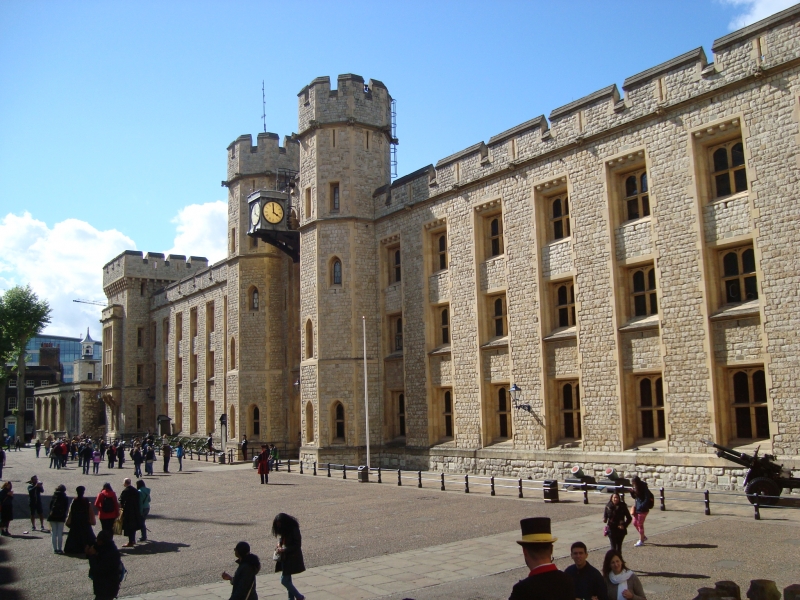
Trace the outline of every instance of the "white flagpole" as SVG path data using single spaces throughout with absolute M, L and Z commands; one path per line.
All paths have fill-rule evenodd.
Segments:
M 368 396 L 367 364 L 366 339 L 366 327 L 365 316 L 362 316 L 363 341 L 364 361 L 364 383 L 365 405 L 366 433 L 366 465 L 368 470 L 370 466 L 370 442 L 369 419 Z

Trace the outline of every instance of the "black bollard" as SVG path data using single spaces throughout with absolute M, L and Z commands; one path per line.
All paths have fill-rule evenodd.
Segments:
M 495 478 L 493 474 L 490 479 L 490 489 L 491 489 L 490 493 L 491 497 L 496 495 L 495 490 Z
M 378 476 L 378 483 L 382 483 L 381 476 L 381 467 L 379 466 L 377 470 Z
M 760 520 L 760 491 L 758 491 L 755 496 L 754 511 L 754 516 L 755 520 Z
M 346 479 L 347 466 L 343 464 L 342 466 L 343 474 L 343 479 Z
M 316 476 L 317 474 L 317 461 L 314 461 L 313 464 L 313 476 Z
M 523 479 L 519 478 L 518 483 L 518 498 L 523 498 L 523 491 L 522 484 L 522 480 Z
M 299 460 L 299 464 L 300 472 L 301 475 L 304 474 L 303 467 L 303 461 L 301 460 Z
M 660 487 L 660 508 L 661 512 L 666 510 L 665 501 L 665 492 L 664 487 Z
M 465 493 L 469 493 L 469 485 L 468 474 L 465 474 Z
M 287 465 L 287 473 L 291 473 L 291 459 L 287 459 L 286 463 Z
M 422 483 L 421 470 L 419 470 L 418 473 L 418 488 L 422 488 Z
M 710 502 L 710 495 L 708 490 L 704 490 L 704 499 L 705 509 L 704 514 L 708 516 L 711 515 Z
M 401 475 L 401 469 L 398 468 L 397 475 L 398 475 L 397 484 L 398 486 L 402 486 Z
M 583 501 L 584 505 L 589 503 L 588 496 L 588 486 L 585 482 L 582 484 L 583 492 Z
M 444 473 L 441 473 L 441 491 L 445 491 L 445 482 Z
M 331 477 L 331 464 L 329 463 L 327 463 L 327 477 Z

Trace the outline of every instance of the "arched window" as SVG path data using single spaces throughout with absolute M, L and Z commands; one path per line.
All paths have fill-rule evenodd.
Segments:
M 401 256 L 400 249 L 396 249 L 393 253 L 393 283 L 401 282 L 401 275 L 402 271 L 401 266 Z
M 307 319 L 305 327 L 305 358 L 308 359 L 313 358 L 314 354 L 313 324 L 311 319 Z
M 658 313 L 658 305 L 656 287 L 655 269 L 652 267 L 646 267 L 633 270 L 632 283 L 632 293 L 634 309 L 634 316 L 640 316 L 652 315 Z
M 770 437 L 765 373 L 760 367 L 755 369 L 739 370 L 734 373 L 732 378 L 733 396 L 733 407 L 735 426 L 735 437 L 741 439 L 766 439 Z
M 441 270 L 447 269 L 446 241 L 446 234 L 442 233 L 444 234 L 439 235 L 437 243 L 438 245 L 437 253 L 438 265 L 438 269 Z
M 230 370 L 235 370 L 237 362 L 236 361 L 236 345 L 235 338 L 232 337 L 230 341 L 230 352 L 229 356 L 230 360 Z
M 498 337 L 506 335 L 507 329 L 505 321 L 506 318 L 505 303 L 503 298 L 497 298 L 494 300 L 493 307 L 494 335 Z
M 498 406 L 499 428 L 498 432 L 500 438 L 509 438 L 509 408 L 507 398 L 507 391 L 505 387 L 501 387 L 498 391 Z
M 665 439 L 665 424 L 664 409 L 663 382 L 661 377 L 643 377 L 639 382 L 639 405 L 641 424 L 641 437 L 647 439 Z
M 345 437 L 345 415 L 343 406 L 341 403 L 337 403 L 335 407 L 334 414 L 334 423 L 335 437 L 337 440 L 344 441 Z
M 566 283 L 558 286 L 557 291 L 557 303 L 558 327 L 570 327 L 576 324 L 574 285 L 571 283 Z
M 341 262 L 338 258 L 333 260 L 331 268 L 332 272 L 332 285 L 342 285 L 342 266 Z
M 758 294 L 755 257 L 753 248 L 747 247 L 733 250 L 724 254 L 722 259 L 723 275 L 723 282 L 725 294 L 725 303 L 738 303 L 758 299 Z
M 403 327 L 402 318 L 398 317 L 395 321 L 395 340 L 394 347 L 395 351 L 403 351 Z
M 443 402 L 444 430 L 445 437 L 449 438 L 453 438 L 453 413 L 452 394 L 450 390 L 444 391 Z
M 313 443 L 314 439 L 314 412 L 313 405 L 310 401 L 306 405 L 305 413 L 306 435 L 306 444 Z
M 441 344 L 450 344 L 449 329 L 449 312 L 447 308 L 443 308 L 441 312 Z
M 552 235 L 554 240 L 562 239 L 571 235 L 569 213 L 569 203 L 567 195 L 553 199 L 551 205 L 551 227 Z
M 575 381 L 564 383 L 561 388 L 561 399 L 562 421 L 563 425 L 562 434 L 565 439 L 579 439 L 582 437 L 581 430 L 580 407 L 580 397 L 579 384 Z
M 258 406 L 253 406 L 251 410 L 251 423 L 252 437 L 256 438 L 260 437 L 260 412 Z
M 646 170 L 642 170 L 626 176 L 624 187 L 625 187 L 625 208 L 627 220 L 632 220 L 650 215 L 649 194 Z
M 747 190 L 748 186 L 743 145 L 741 141 L 736 140 L 711 149 L 713 168 L 714 191 L 716 198 L 722 197 Z
M 236 436 L 236 411 L 235 406 L 231 405 L 230 409 L 230 413 L 228 421 L 229 437 L 234 439 Z
M 405 404 L 405 398 L 403 392 L 398 397 L 398 429 L 400 437 L 406 435 Z
M 250 310 L 259 310 L 259 293 L 258 289 L 254 287 L 251 291 L 250 298 Z
M 489 228 L 490 248 L 491 250 L 490 257 L 501 255 L 504 252 L 503 245 L 502 224 L 499 216 L 491 219 L 490 221 Z

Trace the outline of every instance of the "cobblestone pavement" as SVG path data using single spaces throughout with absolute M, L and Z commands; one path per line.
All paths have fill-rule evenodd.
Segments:
M 563 496 L 560 504 L 545 504 L 538 498 L 490 497 L 485 493 L 442 492 L 435 488 L 398 487 L 393 483 L 363 485 L 333 477 L 272 473 L 269 486 L 261 486 L 249 465 L 218 465 L 188 460 L 182 473 L 159 474 L 146 480 L 153 491 L 153 511 L 149 524 L 151 541 L 122 551 L 129 574 L 120 597 L 151 600 L 183 597 L 207 600 L 230 597 L 230 585 L 220 580 L 220 572 L 234 568 L 232 547 L 241 539 L 249 541 L 263 562 L 257 590 L 261 599 L 286 597 L 269 560 L 275 542 L 268 532 L 272 517 L 281 510 L 296 515 L 301 522 L 307 571 L 295 577 L 296 586 L 311 600 L 371 598 L 375 597 L 429 599 L 461 598 L 472 600 L 507 598 L 513 583 L 526 575 L 516 538 L 520 517 L 550 515 L 557 536 L 556 557 L 567 557 L 570 542 L 580 538 L 595 550 L 589 560 L 599 566 L 605 546 L 600 515 L 606 496 L 590 494 L 590 505 L 583 505 L 579 494 Z M 776 579 L 781 587 L 792 583 L 800 537 L 800 510 L 763 510 L 763 521 L 754 521 L 750 507 L 712 505 L 713 516 L 703 516 L 702 506 L 670 501 L 666 512 L 653 511 L 647 522 L 650 541 L 646 547 L 633 549 L 634 536 L 628 536 L 626 558 L 641 575 L 650 600 L 694 597 L 697 588 L 721 579 L 732 579 L 744 586 L 752 578 Z M 0 538 L 0 595 L 5 600 L 32 600 L 57 593 L 65 600 L 89 597 L 91 588 L 85 559 L 53 555 L 49 535 L 30 531 L 24 482 L 35 472 L 44 481 L 47 495 L 59 483 L 65 483 L 71 496 L 76 485 L 85 485 L 92 496 L 109 480 L 119 493 L 123 476 L 132 476 L 132 467 L 85 477 L 74 467 L 56 472 L 47 469 L 48 461 L 29 450 L 10 454 L 5 475 L 21 493 L 16 499 L 12 538 Z M 570 561 L 558 560 L 562 569 Z

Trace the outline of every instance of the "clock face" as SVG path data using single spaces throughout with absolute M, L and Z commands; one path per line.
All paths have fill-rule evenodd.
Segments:
M 279 223 L 283 219 L 284 213 L 282 205 L 274 201 L 270 201 L 264 205 L 263 213 L 265 218 L 269 223 L 274 224 Z
M 256 202 L 251 208 L 251 212 L 250 214 L 251 220 L 251 224 L 254 228 L 258 224 L 260 217 L 260 205 Z

